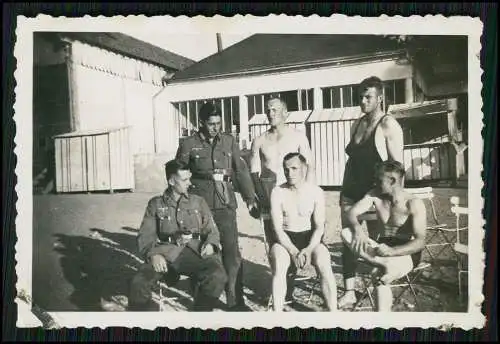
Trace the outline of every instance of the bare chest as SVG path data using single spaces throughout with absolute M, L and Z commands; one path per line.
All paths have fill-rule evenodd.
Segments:
M 383 223 L 386 228 L 391 228 L 398 229 L 405 225 L 410 215 L 410 213 L 406 205 L 407 204 L 399 204 L 391 205 L 389 201 L 382 201 L 375 205 L 379 220 Z
M 292 191 L 288 190 L 283 193 L 282 208 L 284 215 L 290 217 L 296 217 L 294 216 L 305 217 L 310 216 L 314 210 L 314 202 L 311 198 L 311 194 L 310 190 L 305 189 L 303 190 L 298 190 Z
M 279 137 L 277 135 L 273 135 L 266 138 L 261 147 L 261 154 L 265 161 L 272 163 L 281 164 L 283 157 L 287 154 L 291 152 L 298 152 L 300 147 L 298 143 L 296 138 L 290 135 Z

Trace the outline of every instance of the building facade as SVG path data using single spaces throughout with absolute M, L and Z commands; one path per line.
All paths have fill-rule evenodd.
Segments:
M 88 132 L 98 130 L 112 130 L 124 126 L 131 154 L 139 171 L 143 162 L 148 163 L 156 150 L 158 132 L 156 125 L 153 107 L 153 99 L 163 88 L 166 82 L 174 73 L 191 65 L 193 61 L 131 37 L 118 33 L 69 32 L 65 33 L 39 32 L 34 34 L 34 77 L 33 84 L 34 158 L 33 162 L 35 185 L 49 189 L 48 181 L 54 180 L 54 136 L 69 133 Z
M 158 151 L 174 152 L 180 138 L 193 132 L 198 127 L 197 110 L 203 102 L 210 101 L 218 104 L 223 109 L 223 129 L 238 137 L 242 150 L 249 149 L 252 141 L 267 123 L 265 116 L 265 102 L 273 94 L 277 94 L 286 101 L 292 114 L 310 112 L 307 116 L 299 115 L 314 150 L 334 142 L 338 137 L 315 144 L 309 121 L 324 122 L 322 131 L 336 121 L 348 120 L 349 125 L 342 137 L 347 136 L 348 143 L 351 124 L 359 113 L 357 87 L 360 81 L 369 76 L 379 76 L 384 82 L 384 111 L 390 111 L 391 106 L 403 104 L 421 104 L 425 101 L 467 95 L 467 82 L 450 79 L 440 83 L 444 61 L 421 63 L 432 55 L 419 52 L 419 60 L 410 55 L 408 47 L 386 37 L 365 35 L 293 35 L 257 34 L 175 74 L 155 100 L 159 128 L 169 129 L 170 135 L 162 136 L 158 142 Z M 405 131 L 405 144 L 415 144 L 419 135 L 414 124 L 402 126 Z M 325 170 L 332 169 L 324 164 L 341 164 L 345 159 L 343 143 L 339 149 L 339 156 L 317 162 Z M 343 170 L 339 169 L 334 176 L 321 183 L 326 186 L 337 186 L 341 184 Z M 456 126 L 451 119 L 451 124 L 440 125 L 435 135 L 450 137 L 449 126 Z M 444 109 L 445 113 L 456 119 L 456 110 Z M 321 113 L 325 113 L 329 120 L 317 121 Z M 432 178 L 432 174 L 420 175 L 417 179 Z M 342 113 L 349 113 L 345 119 Z M 332 117 L 328 113 L 339 114 Z M 461 112 L 468 111 L 462 107 Z

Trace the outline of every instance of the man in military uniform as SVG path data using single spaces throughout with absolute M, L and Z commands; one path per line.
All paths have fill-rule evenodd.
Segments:
M 151 300 L 151 293 L 153 286 L 169 272 L 173 272 L 173 275 L 187 275 L 191 277 L 195 287 L 194 304 L 193 311 L 212 311 L 224 289 L 227 277 L 219 255 L 221 250 L 220 235 L 213 219 L 210 209 L 203 198 L 188 193 L 190 182 L 191 172 L 178 161 L 172 160 L 165 165 L 165 170 L 168 186 L 163 195 L 154 197 L 149 200 L 141 225 L 138 237 L 139 251 L 146 261 L 132 280 L 130 288 L 129 301 L 129 310 L 140 311 L 157 310 Z
M 231 181 L 236 180 L 240 192 L 250 211 L 256 207 L 254 187 L 246 164 L 241 156 L 237 140 L 232 135 L 221 133 L 221 119 L 222 113 L 218 107 L 210 103 L 206 103 L 200 108 L 199 117 L 202 126 L 197 133 L 181 141 L 176 157 L 180 161 L 188 165 L 192 173 L 192 192 L 203 197 L 210 207 L 221 236 L 223 262 L 228 278 L 226 289 L 227 305 L 230 311 L 248 311 L 243 295 L 241 259 L 238 242 L 238 231 L 236 219 L 237 202 Z

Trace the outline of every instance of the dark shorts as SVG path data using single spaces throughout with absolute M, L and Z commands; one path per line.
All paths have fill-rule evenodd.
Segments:
M 299 232 L 295 232 L 285 231 L 285 232 L 288 236 L 293 244 L 297 247 L 298 250 L 301 250 L 305 248 L 309 245 L 313 232 L 313 230 L 307 230 L 309 231 Z

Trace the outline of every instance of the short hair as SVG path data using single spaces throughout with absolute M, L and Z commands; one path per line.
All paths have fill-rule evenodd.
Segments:
M 271 94 L 269 98 L 266 103 L 266 104 L 273 100 L 277 100 L 279 101 L 281 105 L 284 110 L 288 111 L 286 101 L 281 98 L 277 95 Z
M 390 159 L 391 160 L 384 161 L 377 164 L 375 168 L 375 174 L 384 173 L 388 172 L 391 173 L 395 173 L 399 175 L 400 179 L 404 177 L 405 175 L 405 169 L 402 163 L 398 161 Z
M 199 111 L 198 116 L 199 120 L 204 122 L 208 120 L 210 116 L 217 116 L 222 117 L 222 113 L 220 108 L 216 105 L 211 103 L 212 102 L 207 102 L 202 105 Z
M 301 153 L 297 152 L 292 152 L 285 155 L 285 156 L 283 160 L 283 164 L 287 161 L 293 158 L 298 157 L 302 164 L 307 164 L 307 160 L 305 158 Z
M 174 159 L 169 161 L 165 164 L 165 175 L 167 180 L 169 180 L 171 176 L 176 174 L 181 170 L 189 170 L 188 166 L 178 160 Z
M 359 85 L 359 90 L 362 92 L 369 88 L 376 88 L 377 91 L 379 95 L 383 93 L 383 83 L 381 79 L 375 76 L 371 76 L 363 80 Z

